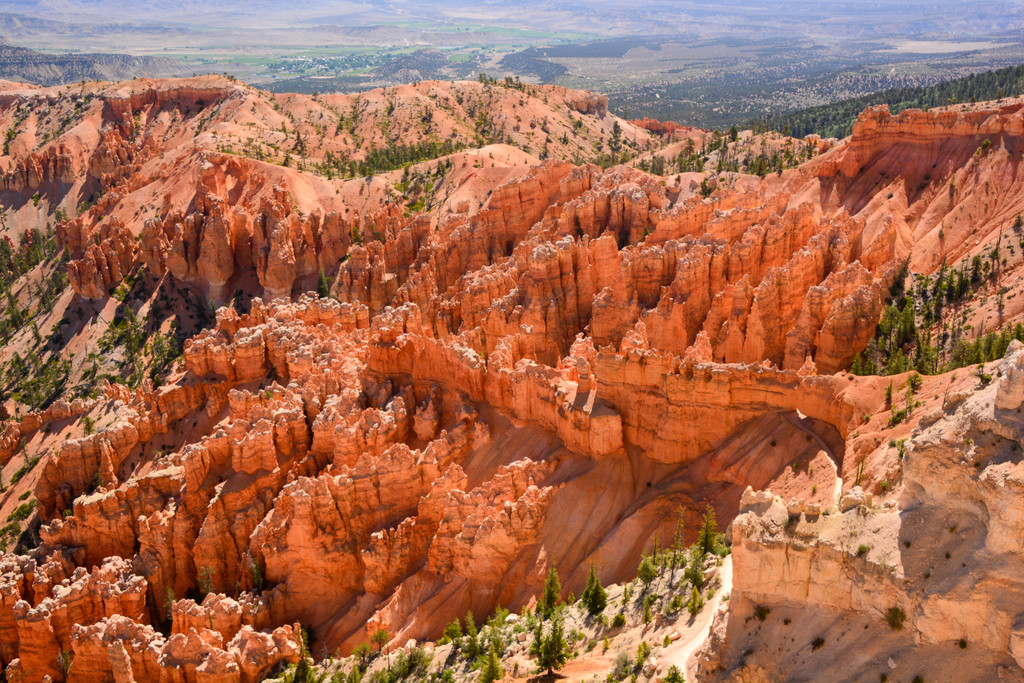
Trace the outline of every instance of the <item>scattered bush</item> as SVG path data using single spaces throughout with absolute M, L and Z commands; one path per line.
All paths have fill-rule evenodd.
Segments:
M 684 683 L 684 677 L 676 665 L 670 666 L 666 675 L 662 682 L 666 683 Z
M 895 606 L 888 609 L 886 613 L 886 620 L 892 630 L 897 631 L 902 630 L 906 616 L 904 611 L 898 606 Z

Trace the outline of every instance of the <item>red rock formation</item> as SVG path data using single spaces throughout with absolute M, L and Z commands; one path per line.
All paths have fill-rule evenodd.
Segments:
M 986 388 L 942 376 L 947 398 L 939 408 L 923 418 L 908 441 L 903 491 L 898 500 L 880 505 L 858 487 L 843 496 L 832 516 L 818 515 L 819 510 L 789 506 L 769 492 L 745 494 L 733 530 L 734 581 L 729 612 L 719 614 L 713 636 L 700 658 L 701 677 L 712 680 L 748 675 L 767 679 L 799 677 L 813 670 L 816 676 L 842 676 L 848 645 L 836 642 L 840 632 L 873 628 L 872 641 L 856 652 L 859 660 L 884 666 L 885 657 L 898 657 L 900 666 L 938 679 L 952 664 L 931 654 L 937 648 L 970 643 L 974 676 L 990 680 L 1020 674 L 1011 664 L 1024 665 L 1019 614 L 1024 610 L 1024 589 L 1018 567 L 1022 533 L 1018 499 L 1021 487 L 1019 449 L 993 445 L 1000 439 L 1017 440 L 1024 436 L 1024 425 L 1017 411 L 1023 403 L 1018 383 L 1024 363 L 1024 346 L 1015 341 L 1004 360 L 991 370 L 1002 378 Z M 767 657 L 748 648 L 751 636 L 741 622 L 759 606 L 762 611 L 799 612 L 823 638 L 823 657 L 812 662 L 787 652 L 807 645 L 783 643 Z M 898 628 L 886 623 L 892 610 L 898 610 Z M 1017 452 L 1006 461 L 999 453 Z M 791 632 L 807 633 L 797 625 Z
M 1010 169 L 1009 153 L 1021 136 L 1018 109 L 959 116 L 867 112 L 850 140 L 800 167 L 770 178 L 723 178 L 711 197 L 696 196 L 628 166 L 605 170 L 553 160 L 507 175 L 460 210 L 407 215 L 394 189 L 400 178 L 336 181 L 213 149 L 211 126 L 227 141 L 231 122 L 275 135 L 287 117 L 243 86 L 210 88 L 193 82 L 174 88 L 145 82 L 102 97 L 102 132 L 76 161 L 106 192 L 93 210 L 61 225 L 61 240 L 74 254 L 70 282 L 81 296 L 103 298 L 135 266 L 197 289 L 219 304 L 241 289 L 262 293 L 245 314 L 221 307 L 215 325 L 187 341 L 181 371 L 159 390 L 111 387 L 100 402 L 115 418 L 94 434 L 67 441 L 42 463 L 35 489 L 42 542 L 31 557 L 7 557 L 0 601 L 0 655 L 12 680 L 29 680 L 37 670 L 62 680 L 59 653 L 72 650 L 74 680 L 258 680 L 270 667 L 298 656 L 296 621 L 317 633 L 314 652 L 350 651 L 381 627 L 400 641 L 434 637 L 452 617 L 530 604 L 552 565 L 576 592 L 593 560 L 609 582 L 633 577 L 637 559 L 655 533 L 668 538 L 679 505 L 690 524 L 710 501 L 729 519 L 740 501 L 750 509 L 735 526 L 738 610 L 779 595 L 861 613 L 909 595 L 878 568 L 866 573 L 870 596 L 857 587 L 859 564 L 826 543 L 791 551 L 771 538 L 794 512 L 806 515 L 830 506 L 855 511 L 916 466 L 882 445 L 912 426 L 882 428 L 883 381 L 842 373 L 868 342 L 904 260 L 934 268 L 929 234 L 940 221 L 940 190 L 922 181 L 926 161 L 974 156 L 980 148 L 968 131 L 999 137 L 1000 149 L 976 158 L 987 174 Z M 469 98 L 501 115 L 507 95 L 495 88 L 427 83 L 395 92 L 418 106 L 437 99 L 446 118 Z M 987 234 L 1024 202 L 984 203 L 984 179 L 956 175 L 966 206 L 985 211 Z M 551 89 L 562 107 L 591 115 L 583 126 L 599 137 L 615 123 L 600 97 Z M 359 134 L 373 149 L 386 92 L 329 100 L 357 112 Z M 326 163 L 327 151 L 356 155 L 349 131 L 317 135 L 298 120 L 310 151 L 301 163 Z M 946 608 L 935 602 L 914 619 L 921 636 L 935 639 Z M 902 492 L 921 503 L 937 465 L 914 475 Z M 44 420 L 39 416 L 4 431 L 3 452 Z M 325 113 L 320 102 L 287 95 L 279 109 Z M 1016 410 L 1020 392 L 1004 386 L 992 398 L 1000 410 Z M 816 566 L 842 573 L 844 592 L 810 576 Z M 748 484 L 796 492 L 788 503 L 744 490 Z M 293 294 L 312 289 L 322 270 L 335 299 Z M 182 106 L 202 100 L 210 119 L 180 118 Z M 990 512 L 993 528 L 1019 535 L 1012 519 Z M 960 482 L 976 508 L 988 484 Z M 814 462 L 818 478 L 796 476 L 792 462 Z M 1003 620 L 990 633 L 1002 641 L 1020 637 Z M 959 256 L 982 247 L 964 238 L 947 250 Z M 952 130 L 954 155 L 942 150 L 942 127 Z M 997 469 L 989 474 L 1012 489 L 1014 473 Z M 174 599 L 194 591 L 206 594 L 202 601 Z M 770 571 L 776 561 L 787 562 L 781 579 Z M 151 627 L 171 619 L 169 636 Z M 414 124 L 403 110 L 393 125 Z

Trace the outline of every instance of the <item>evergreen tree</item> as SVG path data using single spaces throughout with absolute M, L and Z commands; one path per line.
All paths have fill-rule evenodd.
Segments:
M 692 586 L 690 599 L 687 605 L 687 609 L 690 614 L 694 616 L 700 612 L 704 604 L 704 600 L 696 586 Z
M 701 551 L 702 558 L 707 554 L 714 551 L 715 547 L 715 540 L 717 532 L 715 512 L 712 506 L 708 503 L 703 519 L 701 529 L 698 536 L 697 543 Z
M 478 630 L 475 624 L 472 612 L 468 612 L 466 618 L 466 622 L 465 635 L 462 646 L 462 652 L 471 662 L 482 654 L 482 648 L 479 641 L 478 634 Z
M 540 600 L 538 604 L 538 612 L 547 618 L 551 617 L 559 601 L 561 588 L 556 568 L 552 566 L 549 571 Z
M 533 645 L 530 652 L 536 656 L 539 670 L 546 670 L 549 676 L 562 667 L 569 657 L 569 646 L 565 638 L 561 617 L 556 616 L 552 621 L 550 630 L 545 637 L 542 626 L 538 624 Z
M 494 642 L 492 640 L 489 653 L 485 659 L 480 673 L 479 683 L 492 683 L 502 678 L 504 673 L 500 665 L 500 661 L 498 657 Z
M 704 577 L 704 556 L 698 544 L 691 546 L 689 561 L 685 573 L 685 577 L 694 587 L 699 588 L 703 587 Z
M 295 683 L 310 683 L 314 680 L 311 676 L 311 670 L 308 657 L 303 656 L 297 663 L 291 680 Z
M 587 584 L 582 596 L 582 600 L 590 615 L 598 615 L 607 607 L 607 593 L 601 584 L 597 576 L 595 566 L 592 562 Z
M 685 518 L 683 506 L 680 506 L 678 512 L 677 525 L 673 541 L 671 557 L 671 567 L 673 571 L 678 567 L 680 562 L 683 558 L 684 546 L 684 536 L 685 530 L 684 526 Z
M 460 621 L 456 618 L 445 627 L 442 637 L 438 642 L 438 645 L 443 645 L 449 642 L 459 641 L 463 635 Z
M 330 295 L 330 283 L 323 269 L 321 268 L 318 273 L 317 292 L 321 298 L 328 298 Z
M 372 642 L 378 647 L 378 654 L 385 651 L 383 650 L 390 639 L 390 637 L 387 631 L 383 629 L 379 629 L 372 637 Z M 389 652 L 386 652 L 387 658 L 387 666 L 390 670 L 390 665 Z
M 644 590 L 647 590 L 649 585 L 657 576 L 657 570 L 655 565 L 650 556 L 644 555 L 638 567 L 638 577 L 644 586 Z

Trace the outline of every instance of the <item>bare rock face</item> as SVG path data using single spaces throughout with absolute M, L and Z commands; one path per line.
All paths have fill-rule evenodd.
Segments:
M 1003 367 L 1004 379 L 999 383 L 995 401 L 996 410 L 1007 411 L 1017 411 L 1024 402 L 1024 344 L 1014 339 L 1007 350 Z
M 1019 621 L 1024 610 L 1024 587 L 1017 572 L 1006 568 L 1018 566 L 1022 534 L 1017 498 L 1020 494 L 1020 440 L 1024 435 L 1024 422 L 1007 397 L 1016 395 L 1021 347 L 1015 343 L 995 370 L 1001 379 L 989 386 L 966 393 L 939 418 L 921 423 L 908 442 L 903 487 L 897 506 L 878 504 L 858 486 L 844 493 L 836 513 L 829 515 L 790 510 L 770 493 L 756 500 L 744 498 L 745 507 L 733 523 L 734 583 L 730 609 L 703 653 L 701 671 L 713 678 L 725 671 L 764 669 L 769 678 L 799 676 L 808 664 L 806 659 L 742 654 L 751 640 L 741 621 L 757 607 L 785 613 L 795 607 L 833 636 L 862 622 L 875 631 L 875 641 L 859 652 L 864 662 L 881 661 L 893 656 L 916 670 L 938 676 L 945 663 L 929 661 L 931 648 L 955 646 L 961 640 L 978 649 L 973 656 L 979 677 L 997 679 L 999 668 L 1021 661 Z M 829 655 L 814 664 L 821 675 L 827 676 L 844 664 L 823 665 Z M 846 647 L 825 639 L 825 649 Z M 833 631 L 824 623 L 844 624 Z M 970 582 L 956 579 L 970 574 Z

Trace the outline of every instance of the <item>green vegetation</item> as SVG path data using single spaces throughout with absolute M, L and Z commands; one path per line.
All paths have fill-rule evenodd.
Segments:
M 26 520 L 36 506 L 36 501 L 33 499 L 18 506 L 8 517 L 7 522 L 20 522 Z
M 479 683 L 492 683 L 502 678 L 504 673 L 500 663 L 494 642 L 492 641 L 488 654 L 482 667 L 479 679 Z
M 559 579 L 556 568 L 552 565 L 547 576 L 542 594 L 539 599 L 537 608 L 539 613 L 543 615 L 547 618 L 551 618 L 554 613 L 556 607 L 560 601 L 560 595 L 561 589 Z
M 888 609 L 886 613 L 886 621 L 892 630 L 897 631 L 902 629 L 906 616 L 903 610 L 899 606 L 895 606 Z
M 730 131 L 725 133 L 715 130 L 699 149 L 692 139 L 687 140 L 682 151 L 676 157 L 674 167 L 675 172 L 697 172 L 711 170 L 718 172 L 740 172 L 763 176 L 794 167 L 816 155 L 816 146 L 809 144 L 800 144 L 788 139 L 780 148 L 769 151 L 766 139 L 762 137 L 740 142 Z M 664 174 L 664 169 L 655 168 L 656 164 L 641 164 L 640 168 L 656 174 Z M 708 164 L 715 152 L 714 164 Z
M 369 176 L 455 153 L 464 147 L 461 143 L 457 143 L 447 140 L 440 142 L 427 140 L 422 142 L 410 145 L 391 145 L 381 148 L 371 149 L 363 160 L 356 163 L 357 175 L 362 176 Z
M 644 555 L 638 567 L 637 577 L 642 583 L 646 591 L 653 580 L 657 577 L 658 571 L 652 559 L 649 555 Z
M 687 604 L 687 609 L 690 615 L 694 616 L 700 612 L 704 605 L 704 600 L 698 587 L 695 584 L 692 588 L 690 598 Z
M 905 270 L 898 277 L 877 327 L 875 336 L 864 350 L 854 358 L 850 372 L 857 375 L 895 375 L 913 370 L 923 375 L 933 375 L 1002 358 L 1011 340 L 1024 340 L 1024 323 L 968 338 L 971 329 L 966 323 L 971 301 L 990 285 L 994 286 L 1000 268 L 998 244 L 985 258 L 976 254 L 969 262 L 966 258 L 956 267 L 943 266 L 934 276 L 914 274 L 910 277 L 911 287 L 904 291 L 907 274 Z M 887 389 L 886 404 L 893 405 L 892 391 Z
M 595 566 L 592 562 L 587 584 L 582 596 L 582 601 L 590 615 L 595 616 L 603 612 L 607 605 L 607 592 L 603 587 L 597 575 Z
M 545 632 L 543 622 L 538 622 L 534 632 L 534 638 L 529 653 L 537 658 L 538 671 L 546 671 L 549 676 L 555 671 L 560 669 L 568 659 L 571 651 L 569 646 L 565 639 L 561 615 L 555 615 L 550 624 L 550 628 Z
M 17 484 L 24 475 L 31 471 L 37 465 L 40 460 L 40 456 L 37 455 L 33 457 L 15 471 L 11 478 L 10 483 L 11 486 Z
M 0 239 L 0 288 L 7 291 L 13 282 L 45 260 L 57 253 L 58 248 L 54 229 L 48 224 L 45 230 L 39 230 L 33 227 L 27 230 L 20 236 L 17 246 L 8 239 Z M 63 289 L 59 287 L 58 292 Z
M 697 545 L 701 551 L 702 557 L 717 550 L 721 544 L 716 525 L 716 520 L 714 508 L 708 503 L 703 519 L 702 526 L 697 539 Z
M 664 683 L 684 683 L 684 678 L 681 672 L 677 666 L 674 665 L 670 666 L 664 679 L 663 678 Z
M 911 108 L 925 109 L 968 101 L 982 101 L 1014 96 L 1024 93 L 1024 65 L 1020 65 L 977 74 L 929 86 L 898 88 L 757 120 L 747 125 L 775 130 L 801 138 L 810 134 L 842 138 L 850 134 L 854 122 L 861 111 L 870 106 L 888 104 L 892 113 Z

